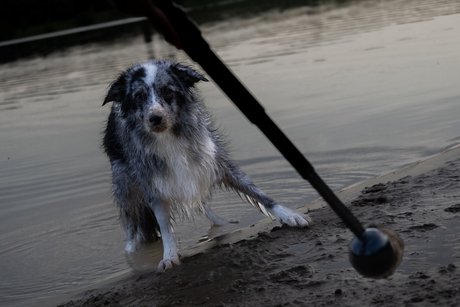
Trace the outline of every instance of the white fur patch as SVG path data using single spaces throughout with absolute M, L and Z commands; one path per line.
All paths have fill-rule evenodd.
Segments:
M 136 249 L 136 242 L 131 241 L 133 240 L 127 239 L 126 246 L 125 245 L 125 250 L 129 253 L 131 253 L 135 251 Z
M 144 79 L 144 81 L 147 85 L 151 86 L 154 83 L 156 75 L 157 75 L 157 69 L 156 65 L 152 65 L 143 65 L 146 71 L 146 75 Z
M 153 185 L 159 193 L 161 198 L 169 201 L 174 210 L 184 211 L 189 215 L 192 208 L 201 206 L 216 180 L 216 170 L 217 168 L 215 160 L 216 147 L 208 135 L 204 142 L 196 146 L 199 151 L 201 162 L 194 161 L 189 154 L 189 148 L 190 144 L 188 140 L 182 141 L 167 130 L 166 132 L 157 134 L 156 150 L 155 151 L 167 164 L 167 173 L 165 178 L 157 178 L 153 179 Z

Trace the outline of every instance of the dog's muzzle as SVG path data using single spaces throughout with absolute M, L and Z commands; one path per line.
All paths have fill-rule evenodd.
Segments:
M 165 120 L 164 120 L 162 115 L 155 114 L 151 114 L 148 119 L 151 126 L 151 130 L 154 132 L 158 133 L 163 131 L 166 129 L 166 125 Z

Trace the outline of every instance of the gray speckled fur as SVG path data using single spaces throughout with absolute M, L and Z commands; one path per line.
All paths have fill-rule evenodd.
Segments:
M 163 270 L 168 269 L 180 263 L 179 254 L 171 231 L 170 218 L 173 214 L 182 213 L 188 214 L 194 209 L 212 212 L 204 203 L 208 200 L 212 189 L 219 186 L 233 189 L 268 216 L 274 215 L 282 222 L 294 226 L 308 226 L 308 222 L 296 216 L 294 212 L 278 205 L 258 188 L 251 181 L 228 156 L 223 141 L 214 127 L 205 107 L 196 95 L 194 84 L 199 81 L 207 81 L 202 75 L 187 66 L 167 61 L 152 61 L 135 65 L 124 72 L 112 83 L 103 104 L 113 102 L 106 128 L 103 143 L 103 147 L 111 162 L 113 175 L 113 191 L 115 200 L 118 205 L 122 224 L 127 234 L 127 251 L 133 251 L 138 243 L 157 239 L 160 232 L 165 250 L 164 258 L 158 267 Z M 213 221 L 213 215 L 206 214 Z

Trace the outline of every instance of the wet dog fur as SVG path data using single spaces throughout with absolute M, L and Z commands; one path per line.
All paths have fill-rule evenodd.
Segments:
M 172 232 L 171 219 L 175 214 L 189 214 L 196 209 L 205 213 L 214 225 L 222 225 L 228 222 L 219 217 L 212 211 L 207 203 L 214 187 L 225 187 L 231 189 L 242 195 L 254 206 L 268 216 L 275 217 L 282 223 L 290 226 L 303 227 L 309 226 L 310 220 L 308 216 L 281 206 L 263 193 L 238 167 L 228 156 L 223 141 L 214 127 L 204 105 L 197 97 L 194 85 L 200 81 L 208 81 L 205 77 L 189 67 L 174 62 L 157 60 L 135 65 L 125 71 L 112 83 L 102 105 L 113 102 L 103 138 L 103 147 L 111 162 L 114 198 L 120 212 L 121 223 L 127 235 L 126 250 L 131 253 L 141 243 L 159 239 L 160 233 L 164 248 L 163 259 L 157 267 L 162 272 L 180 264 L 180 255 Z

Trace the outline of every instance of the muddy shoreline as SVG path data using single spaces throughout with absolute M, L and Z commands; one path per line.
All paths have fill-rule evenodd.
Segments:
M 308 211 L 315 224 L 308 230 L 280 227 L 266 220 L 254 226 L 259 235 L 245 239 L 223 240 L 212 247 L 203 247 L 187 252 L 194 255 L 185 257 L 182 265 L 164 274 L 153 272 L 138 273 L 61 300 L 60 306 L 295 306 L 369 306 L 425 306 L 435 304 L 446 306 L 455 306 L 460 298 L 460 222 L 458 218 L 460 211 L 460 148 L 455 148 L 428 160 L 337 193 L 360 220 L 382 224 L 397 231 L 404 241 L 405 249 L 403 260 L 393 276 L 385 280 L 374 280 L 360 277 L 348 262 L 348 245 L 352 239 L 352 234 L 327 206 L 320 199 L 299 209 L 302 213 Z

